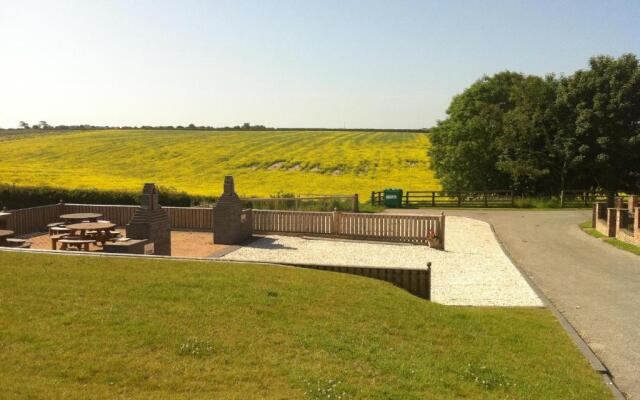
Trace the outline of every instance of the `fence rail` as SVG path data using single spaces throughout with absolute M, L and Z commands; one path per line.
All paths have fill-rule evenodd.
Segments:
M 380 240 L 419 244 L 427 244 L 430 233 L 439 239 L 437 247 L 444 248 L 445 216 L 377 214 L 365 214 L 334 212 L 305 212 L 253 210 L 254 231 L 258 233 L 297 233 L 322 235 L 369 240 Z
M 335 210 L 359 212 L 359 203 L 358 194 L 352 195 L 332 195 L 320 196 L 322 195 L 270 198 L 244 198 L 242 199 L 250 208 L 255 209 L 287 210 L 329 211 Z
M 7 220 L 7 226 L 17 234 L 26 234 L 44 230 L 49 223 L 58 220 L 61 213 L 61 207 L 57 204 L 49 205 L 13 210 L 8 210 L 11 214 Z
M 401 207 L 453 207 L 486 208 L 510 208 L 516 206 L 517 198 L 512 190 L 497 190 L 493 191 L 407 191 L 402 194 Z M 604 194 L 587 190 L 565 190 L 560 196 L 551 198 L 559 208 L 587 208 L 597 201 L 606 201 L 608 197 Z M 371 205 L 384 205 L 384 191 L 372 191 L 371 196 Z
M 560 208 L 586 208 L 591 207 L 593 203 L 601 201 L 607 201 L 608 199 L 606 194 L 585 190 L 568 190 L 562 192 L 560 196 Z
M 485 191 L 463 192 L 439 191 L 407 191 L 403 193 L 402 200 L 402 206 L 407 207 L 512 207 L 514 204 L 514 195 L 512 190 L 500 190 L 498 191 Z M 374 205 L 384 205 L 384 192 L 380 191 L 371 193 L 371 203 Z

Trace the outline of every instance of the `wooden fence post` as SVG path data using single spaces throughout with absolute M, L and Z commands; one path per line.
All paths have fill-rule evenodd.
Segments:
M 436 193 L 434 190 L 432 193 L 432 206 L 435 207 L 436 205 Z
M 564 190 L 565 189 L 561 190 L 560 195 L 560 208 L 564 208 Z
M 375 191 L 372 191 L 371 194 L 371 202 L 372 206 L 373 206 L 377 205 L 375 203 Z
M 460 191 L 458 194 L 458 207 L 461 207 L 462 199 L 462 194 Z
M 484 192 L 484 205 L 486 209 L 488 206 L 488 196 L 487 192 Z
M 331 229 L 331 233 L 335 235 L 339 235 L 340 233 L 340 217 L 341 219 L 340 213 L 335 207 L 333 213 L 332 211 Z
M 438 231 L 439 229 L 438 235 L 441 239 L 441 250 L 445 250 L 445 214 L 443 210 L 439 218 Z
M 409 205 L 409 200 L 410 194 L 409 196 L 409 192 L 408 190 L 405 194 L 405 207 L 408 207 Z
M 61 215 L 65 214 L 65 205 L 64 200 L 60 199 L 58 205 L 58 217 Z
M 357 193 L 355 193 L 352 200 L 352 211 L 358 213 L 359 211 L 359 197 Z
M 511 207 L 514 207 L 514 193 L 513 191 L 509 191 L 510 197 Z

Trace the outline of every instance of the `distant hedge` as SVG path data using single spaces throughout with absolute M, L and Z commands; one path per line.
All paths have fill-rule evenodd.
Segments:
M 94 204 L 108 204 L 129 205 L 140 204 L 140 192 L 126 191 L 106 191 L 94 189 L 67 189 L 47 187 L 23 187 L 6 184 L 0 184 L 0 208 L 13 209 L 55 204 L 62 200 L 67 203 Z M 160 204 L 167 206 L 187 207 L 212 203 L 216 200 L 212 197 L 196 196 L 166 188 L 160 187 Z

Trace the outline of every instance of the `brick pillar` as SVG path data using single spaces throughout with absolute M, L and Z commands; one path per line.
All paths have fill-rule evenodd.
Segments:
M 616 233 L 617 213 L 615 208 L 608 208 L 607 211 L 607 223 L 608 231 L 607 233 L 608 237 L 615 237 Z
M 634 216 L 634 233 L 635 239 L 638 244 L 640 244 L 640 207 L 636 207 L 635 209 Z
M 614 204 L 614 208 L 618 209 L 619 208 L 623 208 L 624 206 L 624 198 L 622 197 L 615 197 Z

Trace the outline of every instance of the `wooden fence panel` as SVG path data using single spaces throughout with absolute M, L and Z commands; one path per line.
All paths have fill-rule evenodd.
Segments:
M 424 299 L 430 300 L 431 288 L 431 270 L 429 266 L 424 269 L 383 268 L 352 267 L 348 266 L 322 266 L 302 265 L 303 268 L 313 269 L 344 273 L 362 276 L 380 280 L 388 282 Z
M 259 233 L 291 233 L 329 235 L 355 239 L 392 241 L 419 244 L 427 244 L 427 238 L 429 231 L 433 231 L 441 240 L 444 246 L 444 231 L 443 216 L 372 214 L 344 213 L 338 212 L 305 212 L 262 210 L 254 210 L 254 232 Z
M 119 226 L 124 226 L 131 220 L 138 206 L 128 205 L 104 205 L 82 204 L 73 204 L 65 203 L 62 214 L 79 213 L 99 213 L 103 215 L 103 219 L 108 220 Z
M 163 207 L 167 212 L 171 223 L 171 227 L 175 229 L 181 229 L 206 230 L 212 230 L 212 221 L 213 217 L 212 208 L 196 207 Z
M 57 204 L 51 205 L 13 210 L 8 210 L 12 214 L 8 217 L 7 224 L 8 229 L 12 230 L 18 235 L 44 231 L 48 223 L 58 221 L 62 208 Z
M 256 233 L 283 233 L 321 235 L 356 239 L 390 241 L 427 245 L 428 233 L 432 230 L 441 240 L 440 248 L 444 248 L 444 216 L 376 214 L 368 214 L 333 212 L 313 212 L 258 210 L 253 210 L 253 228 Z M 48 223 L 58 221 L 61 214 L 88 212 L 101 213 L 103 218 L 113 222 L 119 226 L 125 226 L 132 218 L 138 206 L 118 205 L 60 204 L 12 211 L 8 223 L 10 228 L 19 234 L 43 231 Z M 212 209 L 195 207 L 164 207 L 168 214 L 172 229 L 208 230 L 212 229 Z

